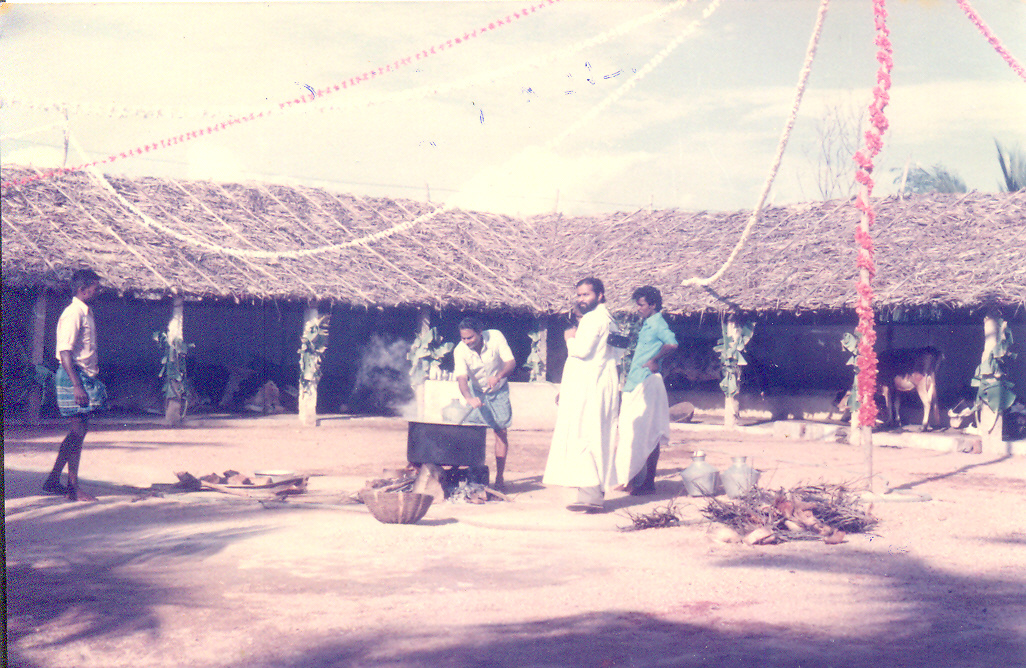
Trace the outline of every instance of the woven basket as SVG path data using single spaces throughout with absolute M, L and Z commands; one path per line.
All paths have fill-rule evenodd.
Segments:
M 362 499 L 372 515 L 379 521 L 383 523 L 391 523 L 406 524 L 415 523 L 424 517 L 434 499 L 432 495 L 408 492 L 367 492 L 362 495 Z

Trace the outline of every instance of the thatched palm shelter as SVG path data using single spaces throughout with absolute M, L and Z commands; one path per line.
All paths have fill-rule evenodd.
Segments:
M 4 293 L 62 290 L 75 267 L 92 266 L 127 300 L 185 298 L 209 303 L 262 302 L 494 312 L 541 318 L 566 312 L 575 281 L 590 274 L 604 278 L 611 307 L 628 308 L 631 289 L 646 282 L 661 287 L 667 313 L 703 317 L 734 313 L 743 318 L 792 320 L 798 316 L 852 319 L 856 273 L 853 234 L 860 215 L 849 200 L 766 209 L 748 244 L 722 279 L 710 287 L 681 287 L 682 279 L 713 274 L 730 253 L 748 219 L 749 212 L 727 213 L 641 210 L 595 217 L 570 218 L 555 214 L 524 218 L 449 209 L 415 201 L 357 197 L 313 188 L 256 183 L 226 184 L 159 178 L 96 177 L 80 171 L 2 188 L 2 272 Z M 1026 302 L 1026 192 L 997 194 L 934 195 L 876 200 L 876 305 L 883 316 L 920 313 L 936 322 L 938 313 L 977 323 L 985 310 L 999 309 L 1007 319 L 1022 320 Z M 14 183 L 36 174 L 35 170 L 5 165 L 3 181 Z
M 681 280 L 712 275 L 730 254 L 747 221 L 750 212 L 724 213 L 665 211 L 647 211 L 589 219 L 560 220 L 556 217 L 531 220 L 538 230 L 551 230 L 552 244 L 573 268 L 601 276 L 621 295 L 644 280 L 662 288 L 666 310 L 677 313 L 738 310 L 756 314 L 843 311 L 853 308 L 856 272 L 853 234 L 860 216 L 850 201 L 829 201 L 765 210 L 750 240 L 731 269 L 710 288 L 680 287 Z M 906 199 L 890 198 L 876 201 L 876 307 L 881 310 L 933 307 L 955 311 L 1001 307 L 1022 314 L 1026 300 L 1026 192 L 1006 194 L 929 195 Z
M 446 209 L 410 227 L 366 243 L 349 244 L 431 213 L 435 205 L 405 200 L 362 198 L 305 187 L 262 184 L 223 184 L 155 178 L 108 178 L 113 192 L 86 173 L 80 172 L 2 189 L 3 284 L 7 288 L 35 288 L 62 284 L 75 266 L 92 266 L 122 295 L 155 299 L 174 294 L 213 299 L 314 300 L 373 306 L 419 305 L 512 310 L 543 314 L 564 311 L 573 282 L 586 275 L 602 276 L 615 305 L 637 284 L 652 283 L 663 288 L 666 311 L 685 314 L 737 310 L 760 314 L 806 311 L 844 311 L 852 308 L 855 277 L 853 235 L 859 214 L 848 200 L 767 209 L 734 267 L 711 288 L 678 287 L 683 279 L 712 274 L 728 256 L 748 218 L 748 212 L 724 213 L 643 210 L 597 217 L 538 216 L 525 219 Z M 876 303 L 881 310 L 932 306 L 957 311 L 999 307 L 1020 314 L 1026 305 L 1026 192 L 888 198 L 876 202 Z M 3 180 L 18 180 L 34 172 L 5 166 Z

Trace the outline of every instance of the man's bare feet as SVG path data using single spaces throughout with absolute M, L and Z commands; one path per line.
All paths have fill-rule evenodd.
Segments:
M 69 487 L 68 489 L 67 496 L 68 500 L 72 501 L 89 502 L 97 502 L 96 498 L 74 487 Z
M 63 496 L 67 495 L 70 491 L 68 487 L 58 482 L 48 481 L 42 486 L 42 491 L 46 494 L 50 495 Z

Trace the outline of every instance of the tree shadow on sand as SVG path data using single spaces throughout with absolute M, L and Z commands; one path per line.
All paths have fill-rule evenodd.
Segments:
M 791 625 L 711 619 L 700 623 L 687 620 L 699 611 L 716 611 L 716 601 L 686 601 L 660 615 L 636 611 L 604 611 L 518 623 L 453 626 L 438 625 L 412 628 L 405 626 L 333 638 L 315 646 L 248 661 L 245 668 L 274 666 L 278 668 L 378 667 L 389 666 L 440 668 L 551 666 L 709 667 L 810 668 L 832 666 L 849 668 L 914 667 L 976 668 L 1019 665 L 1026 654 L 1026 632 L 1021 613 L 1026 606 L 1026 591 L 1021 582 L 969 577 L 943 572 L 903 555 L 871 555 L 857 551 L 828 555 L 752 555 L 724 561 L 726 579 L 731 567 L 765 567 L 768 579 L 790 573 L 826 571 L 865 577 L 873 598 L 887 605 L 888 616 L 859 626 L 866 630 L 860 635 L 842 627 L 827 631 L 815 625 Z
M 261 515 L 266 512 L 254 501 L 213 495 L 186 503 L 164 502 L 138 504 L 123 502 L 85 504 L 41 497 L 39 503 L 25 504 L 16 509 L 8 508 L 5 516 L 7 641 L 10 652 L 14 643 L 48 623 L 65 617 L 60 626 L 67 630 L 52 638 L 35 640 L 34 646 L 61 645 L 88 638 L 125 635 L 143 631 L 158 632 L 159 623 L 153 607 L 171 602 L 189 605 L 188 594 L 152 584 L 131 576 L 131 567 L 153 560 L 184 558 L 195 559 L 214 555 L 232 543 L 263 533 L 267 528 L 255 525 L 225 529 L 223 522 L 243 520 L 247 515 Z M 204 523 L 220 524 L 204 529 Z

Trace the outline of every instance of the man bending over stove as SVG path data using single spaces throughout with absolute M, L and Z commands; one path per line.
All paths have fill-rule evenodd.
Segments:
M 466 424 L 487 424 L 494 432 L 496 471 L 494 489 L 505 492 L 504 473 L 508 448 L 507 430 L 512 420 L 512 413 L 507 379 L 516 367 L 516 360 L 503 334 L 497 329 L 484 330 L 480 319 L 469 317 L 458 323 L 461 341 L 454 350 L 454 372 L 462 395 L 472 410 L 462 422 Z

